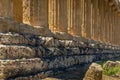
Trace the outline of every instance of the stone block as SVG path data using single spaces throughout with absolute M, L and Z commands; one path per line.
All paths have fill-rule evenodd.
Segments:
M 102 80 L 102 74 L 103 70 L 101 66 L 101 65 L 94 63 L 92 63 L 85 75 L 85 76 L 84 80 Z
M 34 48 L 31 48 L 27 46 L 23 46 L 11 45 L 0 45 L 0 59 L 11 59 L 24 58 L 31 58 L 36 56 Z

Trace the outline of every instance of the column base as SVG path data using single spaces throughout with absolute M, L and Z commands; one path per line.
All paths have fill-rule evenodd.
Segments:
M 54 32 L 54 37 L 58 39 L 65 40 L 73 40 L 73 36 L 68 33 L 64 32 Z

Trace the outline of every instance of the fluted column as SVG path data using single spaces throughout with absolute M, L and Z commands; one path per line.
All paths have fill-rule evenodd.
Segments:
M 81 8 L 82 8 L 81 4 L 82 0 L 68 0 L 68 32 L 73 35 L 76 36 L 81 36 L 81 32 L 82 18 L 82 13 L 81 15 L 82 11 Z
M 110 6 L 109 7 L 109 27 L 110 25 L 109 30 L 109 38 L 110 44 L 112 41 L 112 26 L 113 28 L 112 23 L 112 10 Z
M 107 21 L 108 19 L 108 29 L 107 27 L 108 35 L 107 33 L 108 37 L 108 41 L 110 44 L 110 36 L 111 32 L 110 34 L 111 28 L 111 16 L 109 15 L 111 15 L 109 3 L 107 1 L 108 10 L 108 14 L 107 19 L 108 17 Z
M 31 24 L 31 13 L 30 15 L 31 7 L 31 0 L 23 0 L 23 23 L 30 24 Z
M 99 35 L 100 41 L 102 41 L 103 43 L 104 39 L 104 1 L 103 0 L 99 0 L 99 6 L 98 4 L 99 8 L 99 12 L 100 24 L 99 22 L 100 26 L 99 31 Z
M 82 37 L 85 37 L 86 39 L 86 26 L 85 21 L 86 23 L 86 18 L 84 17 L 86 17 L 85 13 L 86 15 L 85 11 L 86 13 L 85 5 L 86 7 L 85 0 L 82 0 L 81 4 L 82 8 L 81 7 L 82 13 L 82 17 L 81 15 L 82 19 L 82 27 L 81 25 L 82 31 Z
M 116 34 L 117 38 L 116 42 L 118 46 L 119 42 L 119 18 L 117 14 L 116 15 L 117 20 L 116 18 L 117 26 L 116 24 L 117 29 L 116 27 Z
M 68 30 L 68 25 L 67 21 L 68 23 L 67 12 L 67 0 L 49 0 L 48 4 L 49 2 L 49 28 L 54 32 L 67 32 Z
M 91 33 L 92 25 L 92 21 L 91 23 L 92 19 L 92 9 L 91 0 L 84 0 L 85 2 L 85 17 L 86 31 L 86 38 L 87 38 L 91 39 L 92 35 Z
M 98 22 L 96 15 L 97 17 L 97 12 L 98 0 L 92 0 L 92 12 L 93 10 L 92 15 L 93 19 L 92 17 L 93 21 L 93 37 L 92 38 L 96 40 L 97 40 L 98 36 L 98 31 L 97 20 Z
M 5 17 L 14 19 L 13 18 L 13 0 L 0 0 L 0 17 Z
M 108 4 L 107 6 L 108 2 L 106 0 L 104 5 L 105 7 L 104 11 L 105 17 L 104 25 L 105 23 L 105 42 L 108 42 L 108 36 L 109 36 L 108 32 L 109 28 L 108 19 Z
M 13 12 L 15 21 L 19 22 L 23 22 L 23 2 L 22 1 L 24 0 L 13 0 Z
M 112 35 L 111 39 L 111 43 L 113 44 L 113 11 L 111 7 L 110 6 L 111 10 L 111 27 L 112 25 L 111 30 L 111 37 Z
M 23 0 L 23 22 L 29 24 L 33 26 L 48 26 L 48 4 L 47 0 Z
M 114 44 L 115 35 L 114 37 L 114 30 L 115 32 L 114 27 L 115 24 L 114 23 L 115 22 L 114 19 L 114 15 L 115 15 L 113 10 L 113 16 L 112 14 L 113 18 L 113 30 L 112 35 L 113 36 L 112 40 Z
M 117 20 L 116 16 L 116 12 L 115 14 L 115 20 L 114 18 L 115 21 L 114 30 L 115 42 L 116 45 L 117 41 L 117 35 L 116 37 L 117 33 L 117 22 L 116 18 Z

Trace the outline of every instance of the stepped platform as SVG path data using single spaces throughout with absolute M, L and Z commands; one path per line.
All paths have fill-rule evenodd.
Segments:
M 0 29 L 0 79 L 3 80 L 39 80 L 48 76 L 54 75 L 67 70 L 68 69 L 76 66 L 77 65 L 90 63 L 94 61 L 112 58 L 115 57 L 119 57 L 120 55 L 120 46 L 107 44 L 105 43 L 101 43 L 93 40 L 77 38 L 78 37 L 74 37 L 66 33 L 50 33 L 52 32 L 48 29 L 46 32 L 46 28 L 40 27 L 42 28 L 34 28 L 28 25 L 14 22 L 9 20 L 3 19 L 0 18 L 0 24 L 1 22 Z M 66 37 L 63 37 L 63 35 L 66 35 Z

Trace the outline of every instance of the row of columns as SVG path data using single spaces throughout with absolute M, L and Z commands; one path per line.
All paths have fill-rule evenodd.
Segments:
M 18 0 L 19 3 L 18 4 L 20 5 L 15 5 L 17 4 L 16 0 L 5 0 L 7 1 L 1 0 L 0 3 L 0 7 L 1 11 L 0 12 L 0 16 L 9 17 L 11 17 L 11 19 L 14 15 L 14 19 L 19 22 L 21 22 L 34 26 L 43 26 L 48 27 L 51 31 L 56 32 L 65 32 L 74 36 L 78 36 L 99 41 L 104 42 L 115 44 L 120 44 L 119 39 L 120 39 L 119 34 L 119 24 L 120 19 L 117 15 L 115 7 L 115 5 L 110 5 L 112 4 L 105 0 Z M 18 12 L 21 12 L 21 14 L 19 13 L 18 15 Z M 22 4 L 19 4 L 20 2 Z M 19 9 L 19 10 L 17 9 L 18 7 Z

